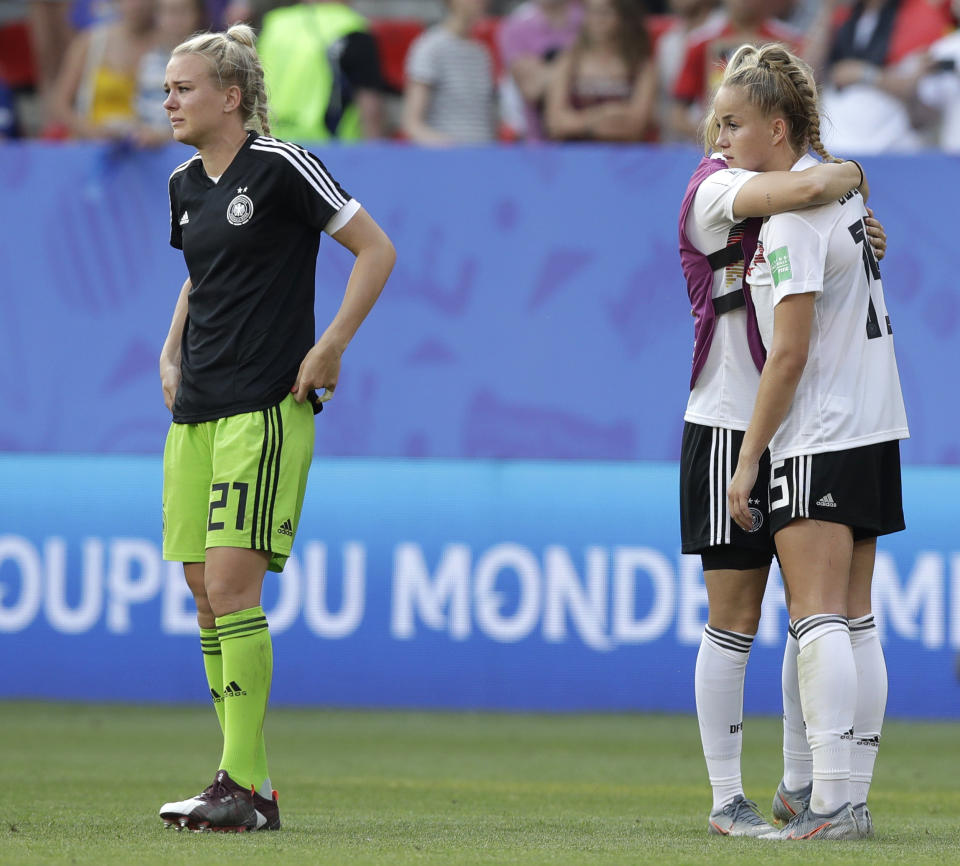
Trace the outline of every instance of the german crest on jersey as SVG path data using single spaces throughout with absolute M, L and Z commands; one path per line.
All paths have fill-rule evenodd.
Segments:
M 232 225 L 239 226 L 248 222 L 253 215 L 254 207 L 252 200 L 245 194 L 247 187 L 241 187 L 237 189 L 237 194 L 230 202 L 227 209 L 227 219 Z

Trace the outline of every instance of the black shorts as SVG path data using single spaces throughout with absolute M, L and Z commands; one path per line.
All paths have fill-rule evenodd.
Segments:
M 797 518 L 807 518 L 842 524 L 852 528 L 855 541 L 904 530 L 905 526 L 902 501 L 899 440 L 863 446 L 853 449 L 788 458 L 773 465 L 770 486 L 771 511 L 770 516 L 771 532 L 775 533 Z
M 685 422 L 683 434 L 680 469 L 680 500 L 682 553 L 703 555 L 704 567 L 745 569 L 769 565 L 773 554 L 773 543 L 769 527 L 769 454 L 765 452 L 761 459 L 758 477 L 750 496 L 750 509 L 755 521 L 751 532 L 743 531 L 730 517 L 727 499 L 728 484 L 736 467 L 744 432 L 712 427 Z

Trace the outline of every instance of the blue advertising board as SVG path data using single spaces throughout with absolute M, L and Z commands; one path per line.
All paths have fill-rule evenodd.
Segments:
M 384 225 L 398 247 L 398 264 L 383 296 L 344 358 L 341 381 L 316 448 L 322 456 L 677 460 L 693 343 L 693 326 L 679 265 L 676 225 L 680 199 L 700 155 L 692 148 L 596 146 L 435 150 L 386 144 L 318 150 L 335 177 Z M 151 152 L 98 145 L 56 145 L 35 143 L 4 143 L 0 171 L 4 301 L 0 310 L 0 451 L 158 454 L 169 418 L 161 400 L 156 361 L 186 272 L 181 253 L 169 247 L 168 175 L 191 151 L 179 145 Z M 943 397 L 940 377 L 929 374 L 954 369 L 960 332 L 960 299 L 953 260 L 956 218 L 944 189 L 960 189 L 960 161 L 941 154 L 865 159 L 874 205 L 889 234 L 889 252 L 882 268 L 912 433 L 902 452 L 906 463 L 960 464 L 958 402 Z M 338 307 L 352 259 L 338 244 L 325 238 L 319 259 L 316 308 L 320 328 Z
M 707 609 L 699 559 L 679 554 L 676 464 L 572 461 L 415 461 L 344 459 L 314 461 L 295 553 L 282 574 L 268 577 L 264 598 L 275 646 L 274 702 L 280 704 L 540 710 L 694 710 L 693 668 Z M 6 455 L 0 463 L 0 697 L 143 701 L 205 701 L 206 695 L 193 604 L 178 563 L 163 563 L 160 552 L 160 460 L 155 457 Z M 953 664 L 960 645 L 960 551 L 954 534 L 960 469 L 911 467 L 903 474 L 908 531 L 881 539 L 874 586 L 875 610 L 889 667 L 891 716 L 960 718 L 960 689 Z M 761 626 L 749 665 L 745 704 L 747 713 L 779 713 L 781 651 L 787 620 L 777 578 L 768 587 Z

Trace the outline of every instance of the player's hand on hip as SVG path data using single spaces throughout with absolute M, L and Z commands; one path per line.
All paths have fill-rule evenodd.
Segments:
M 325 389 L 326 393 L 320 396 L 321 403 L 332 398 L 339 377 L 341 358 L 340 350 L 322 337 L 307 354 L 301 364 L 291 392 L 298 403 L 302 403 L 312 390 Z
M 161 362 L 160 371 L 162 390 L 165 404 L 168 410 L 172 411 L 173 406 L 181 378 L 181 373 L 179 365 L 167 362 Z
M 753 519 L 749 507 L 749 497 L 758 476 L 759 468 L 758 462 L 745 462 L 740 460 L 729 485 L 727 494 L 729 511 L 734 521 L 745 531 L 750 531 L 753 527 Z

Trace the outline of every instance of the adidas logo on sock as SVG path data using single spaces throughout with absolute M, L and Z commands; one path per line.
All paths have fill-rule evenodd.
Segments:
M 245 696 L 247 693 L 234 681 L 232 681 L 224 687 L 224 697 Z
M 218 693 L 215 689 L 211 688 L 210 691 L 211 696 L 214 702 L 217 703 L 221 702 L 223 700 L 223 696 Z
M 181 226 L 185 225 L 189 223 L 189 219 L 188 212 L 185 210 L 179 222 Z
M 832 495 L 833 494 L 829 492 L 815 503 L 821 507 L 836 508 L 837 504 Z
M 281 534 L 288 536 L 293 537 L 294 533 L 290 519 L 285 519 L 281 524 L 277 531 L 280 535 Z

